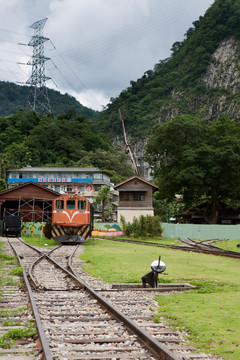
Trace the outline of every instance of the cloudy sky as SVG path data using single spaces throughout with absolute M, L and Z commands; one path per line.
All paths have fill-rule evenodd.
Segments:
M 47 81 L 47 86 L 64 93 L 68 93 L 74 96 L 84 105 L 100 111 L 109 102 L 110 97 L 116 97 L 129 86 L 131 80 L 136 80 L 142 76 L 146 70 L 152 69 L 157 62 L 170 56 L 172 44 L 176 41 L 182 41 L 186 32 L 193 22 L 199 18 L 213 4 L 214 0 L 67 0 L 0 0 L 1 9 L 0 16 L 0 80 L 18 83 L 25 83 L 31 75 L 31 65 L 24 65 L 30 60 L 33 53 L 33 48 L 27 45 L 34 34 L 34 30 L 30 26 L 36 21 L 47 18 L 43 31 L 43 35 L 51 40 L 44 43 L 44 54 L 51 59 L 45 63 L 45 74 L 52 79 Z

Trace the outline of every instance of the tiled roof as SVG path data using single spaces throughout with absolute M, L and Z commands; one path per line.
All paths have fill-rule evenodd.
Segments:
M 102 172 L 102 171 L 95 167 L 24 167 L 22 168 L 17 169 L 13 169 L 7 170 L 10 172 L 34 172 Z

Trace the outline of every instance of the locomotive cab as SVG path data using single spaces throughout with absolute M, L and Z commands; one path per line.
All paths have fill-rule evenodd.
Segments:
M 56 242 L 67 243 L 81 243 L 85 241 L 91 234 L 93 227 L 93 207 L 89 201 L 85 198 L 81 197 L 77 195 L 63 195 L 57 198 L 53 201 L 52 224 L 52 236 Z

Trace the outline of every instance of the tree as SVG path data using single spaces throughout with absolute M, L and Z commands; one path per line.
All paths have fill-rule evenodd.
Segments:
M 107 209 L 107 205 L 109 204 L 108 208 L 112 207 L 109 205 L 111 199 L 110 188 L 109 186 L 105 185 L 99 191 L 97 195 L 96 197 L 95 195 L 95 202 L 94 202 L 100 210 L 101 212 L 102 221 L 105 221 L 105 213 Z
M 208 120 L 201 120 L 188 115 L 181 115 L 167 122 L 156 125 L 147 146 L 147 160 L 153 168 L 156 180 L 160 188 L 159 193 L 162 199 L 166 198 L 169 201 L 174 200 L 176 194 L 181 195 L 187 209 L 200 203 L 206 202 L 203 215 L 207 223 L 217 223 L 219 206 L 220 202 L 240 202 L 240 122 L 235 122 L 227 118 L 222 118 L 215 122 Z
M 0 178 L 0 191 L 3 191 L 7 189 L 7 185 L 5 180 Z

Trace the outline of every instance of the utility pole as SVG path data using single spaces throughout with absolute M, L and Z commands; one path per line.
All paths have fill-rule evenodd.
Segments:
M 32 66 L 32 72 L 31 77 L 27 80 L 26 84 L 30 84 L 30 89 L 28 102 L 27 107 L 36 111 L 40 113 L 51 112 L 50 104 L 46 85 L 46 81 L 51 78 L 45 76 L 45 62 L 51 58 L 49 58 L 44 56 L 44 43 L 50 39 L 42 36 L 42 30 L 45 25 L 47 18 L 41 20 L 37 21 L 30 26 L 30 28 L 34 29 L 34 34 L 31 39 L 27 46 L 33 46 L 33 55 L 27 64 Z

